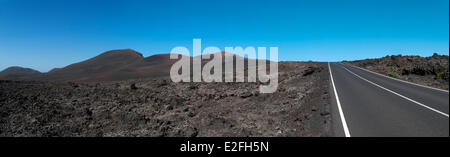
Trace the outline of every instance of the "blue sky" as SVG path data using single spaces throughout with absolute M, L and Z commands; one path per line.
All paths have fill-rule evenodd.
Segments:
M 107 50 L 130 48 L 139 51 L 145 56 L 162 53 L 169 53 L 174 46 L 192 47 L 192 38 L 201 38 L 203 48 L 207 46 L 216 46 L 222 49 L 226 46 L 279 46 L 279 60 L 308 61 L 334 61 L 381 57 L 387 55 L 395 54 L 428 56 L 434 53 L 449 54 L 449 0 L 334 0 L 256 1 L 234 0 L 219 1 L 211 0 L 200 1 L 170 0 L 159 1 L 107 0 L 103 1 L 85 0 L 0 0 L 0 70 L 15 65 L 33 68 L 45 72 L 55 67 L 61 67 L 93 57 Z

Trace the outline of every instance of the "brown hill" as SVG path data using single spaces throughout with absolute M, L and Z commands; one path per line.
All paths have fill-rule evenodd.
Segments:
M 130 49 L 124 49 L 122 50 L 114 50 L 105 52 L 93 58 L 55 70 L 53 70 L 41 76 L 39 79 L 43 80 L 64 81 L 105 81 L 118 80 L 142 78 L 149 77 L 168 76 L 170 67 L 176 60 L 170 60 L 168 54 L 155 55 L 146 58 L 140 53 Z
M 70 81 L 70 82 L 114 81 L 144 78 L 152 78 L 169 77 L 171 66 L 178 60 L 174 59 L 170 60 L 170 54 L 160 54 L 151 56 L 144 58 L 142 54 L 130 49 L 124 49 L 120 50 L 113 50 L 105 52 L 93 58 L 77 63 L 72 64 L 62 68 L 55 68 L 47 73 L 44 73 L 32 75 L 16 75 L 13 77 L 9 75 L 5 76 L 0 75 L 0 79 L 19 80 L 28 80 L 51 81 Z M 245 58 L 241 56 L 226 52 L 220 52 L 224 58 L 229 57 L 233 57 L 233 66 L 237 60 L 244 60 L 244 65 L 247 65 L 249 59 Z M 212 55 L 210 59 L 206 59 L 202 60 L 202 65 L 204 65 L 210 61 L 213 57 Z M 258 66 L 251 67 L 245 66 L 246 71 L 250 68 L 255 68 Z M 209 56 L 214 54 L 205 54 Z M 201 56 L 196 56 L 195 58 L 197 58 Z M 191 61 L 194 59 L 190 57 Z
M 0 72 L 0 80 L 22 80 L 25 78 L 33 78 L 36 76 L 40 76 L 42 73 L 36 70 L 28 68 L 25 68 L 17 66 L 13 66 L 8 68 Z
M 11 66 L 13 67 L 9 67 L 4 70 L 0 72 L 0 74 L 9 75 L 24 75 L 35 74 L 39 74 L 40 72 L 36 70 L 30 68 L 26 68 L 17 66 Z

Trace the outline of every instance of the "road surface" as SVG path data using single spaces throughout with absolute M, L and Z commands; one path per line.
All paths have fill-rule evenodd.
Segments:
M 436 89 L 390 78 L 358 67 L 336 63 L 329 63 L 330 77 L 330 88 L 332 95 L 332 104 L 333 126 L 336 136 L 359 137 L 363 137 L 367 136 L 371 137 L 408 136 L 440 136 L 449 137 L 449 92 L 444 90 Z

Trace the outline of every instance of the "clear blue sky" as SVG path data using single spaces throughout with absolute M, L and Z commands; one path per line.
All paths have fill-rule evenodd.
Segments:
M 279 46 L 279 60 L 301 60 L 328 61 L 349 60 L 379 57 L 392 54 L 415 55 L 428 56 L 435 52 L 449 55 L 449 0 L 304 0 L 286 1 L 278 0 L 272 1 L 220 0 L 191 1 L 183 0 L 178 1 L 166 0 L 157 1 L 107 0 L 103 1 L 87 0 L 0 0 L 0 70 L 15 65 L 33 68 L 45 72 L 55 67 L 61 67 L 93 57 L 107 50 L 129 48 L 137 50 L 147 56 L 160 53 L 169 53 L 174 46 L 192 47 L 192 38 L 201 38 L 203 46 L 217 46 L 222 49 L 226 46 Z

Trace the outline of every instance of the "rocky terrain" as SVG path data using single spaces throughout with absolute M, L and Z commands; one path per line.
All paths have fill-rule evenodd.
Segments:
M 371 59 L 352 61 L 345 61 L 344 63 L 350 64 L 368 69 L 369 70 L 379 73 L 384 74 L 404 80 L 424 85 L 447 90 L 449 89 L 449 55 L 441 55 L 435 54 L 429 57 L 411 56 L 394 55 L 376 59 Z
M 174 83 L 165 75 L 158 75 L 154 77 L 105 81 L 106 80 L 88 81 L 53 81 L 7 80 L 0 81 L 0 136 L 133 136 L 168 137 L 179 136 L 187 137 L 236 136 L 331 136 L 330 125 L 331 120 L 329 108 L 328 81 L 327 63 L 307 62 L 279 62 L 279 85 L 276 93 L 266 94 L 259 93 L 259 83 L 248 82 L 238 83 Z M 66 77 L 72 79 L 74 75 L 68 72 L 82 73 L 82 68 L 76 68 L 72 66 L 53 70 L 62 74 Z M 86 65 L 101 65 L 96 62 L 87 61 L 74 66 L 82 67 Z M 142 60 L 142 56 L 131 54 L 133 62 Z M 146 65 L 147 70 L 152 68 L 149 62 L 139 62 Z M 108 70 L 112 76 L 117 75 L 112 70 Z M 102 66 L 107 69 L 114 65 Z M 100 61 L 105 58 L 95 58 Z M 143 67 L 135 65 L 128 67 Z

